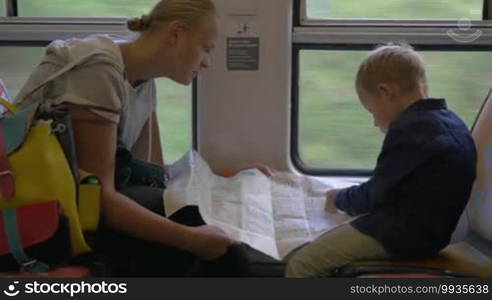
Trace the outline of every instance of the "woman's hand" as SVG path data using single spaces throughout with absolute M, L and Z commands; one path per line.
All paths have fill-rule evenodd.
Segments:
M 339 192 L 342 189 L 332 189 L 328 191 L 327 191 L 326 195 L 325 210 L 326 212 L 331 213 L 336 213 L 339 211 L 338 210 L 335 204 L 336 197 Z
M 211 260 L 216 259 L 225 254 L 229 247 L 237 243 L 237 241 L 232 240 L 223 230 L 215 226 L 209 225 L 204 225 L 197 227 L 191 227 L 193 232 L 192 239 L 191 243 L 193 244 L 191 251 L 203 259 L 207 260 Z
M 224 177 L 231 177 L 244 170 L 251 169 L 257 169 L 265 175 L 265 176 L 270 177 L 274 174 L 275 171 L 273 169 L 266 165 L 261 163 L 255 163 L 252 165 L 248 165 L 250 166 L 243 167 L 236 169 L 224 169 L 218 172 L 217 174 Z
M 262 172 L 265 176 L 269 177 L 273 176 L 274 172 L 274 170 L 268 166 L 264 164 L 260 163 L 254 163 L 253 166 L 246 168 L 243 169 L 254 168 L 255 168 Z

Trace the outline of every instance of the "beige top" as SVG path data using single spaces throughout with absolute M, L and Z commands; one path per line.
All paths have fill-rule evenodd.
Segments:
M 133 88 L 125 77 L 123 60 L 118 43 L 125 41 L 113 36 L 103 36 L 99 35 L 81 39 L 73 39 L 65 41 L 55 40 L 47 47 L 46 54 L 43 60 L 34 71 L 16 97 L 14 103 L 21 107 L 34 103 L 40 103 L 43 110 L 48 110 L 52 107 L 63 103 L 67 103 L 88 106 L 90 110 L 107 119 L 118 124 L 118 136 L 129 150 L 133 147 L 145 123 L 156 108 L 156 90 L 154 81 L 150 79 Z M 43 82 L 48 78 L 66 66 L 70 68 L 43 85 Z

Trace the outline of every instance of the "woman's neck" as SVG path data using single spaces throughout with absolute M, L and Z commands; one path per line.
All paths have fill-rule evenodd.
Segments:
M 157 48 L 157 44 L 143 35 L 133 41 L 119 45 L 122 55 L 126 78 L 130 83 L 134 87 L 143 81 L 153 78 L 166 76 L 165 72 L 159 68 L 154 59 L 158 55 L 161 50 Z

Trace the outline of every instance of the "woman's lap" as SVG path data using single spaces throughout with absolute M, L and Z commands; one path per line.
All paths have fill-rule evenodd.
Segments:
M 169 276 L 173 277 L 188 276 L 198 276 L 202 277 L 211 276 L 231 277 L 249 276 L 249 263 L 242 246 L 231 247 L 225 255 L 215 261 L 205 261 L 200 259 L 192 253 L 144 241 L 113 230 L 102 221 L 96 239 L 96 252 L 101 255 L 108 265 L 110 276 Z M 165 216 L 163 201 L 163 189 L 141 186 L 129 186 L 119 191 L 123 194 L 132 199 L 144 207 L 158 214 Z M 168 217 L 178 223 L 190 226 L 199 226 L 205 224 L 196 206 L 187 206 Z

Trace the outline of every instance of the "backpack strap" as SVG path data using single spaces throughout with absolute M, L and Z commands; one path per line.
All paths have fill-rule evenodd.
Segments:
M 5 141 L 4 131 L 2 126 L 0 126 L 0 192 L 4 198 L 10 198 L 14 196 L 15 192 L 15 184 L 14 177 L 10 169 L 8 159 L 7 157 L 8 153 L 7 147 Z M 0 105 L 2 105 L 9 111 L 14 114 L 18 111 L 16 107 L 11 103 L 4 98 L 0 97 Z
M 10 112 L 13 114 L 16 114 L 18 112 L 18 108 L 13 104 L 9 101 L 0 96 L 0 105 L 4 107 Z
M 5 230 L 11 254 L 15 259 L 20 266 L 22 272 L 29 272 L 42 273 L 48 271 L 49 267 L 48 265 L 35 259 L 30 258 L 24 251 L 20 236 L 18 227 L 16 209 L 15 208 L 11 208 L 2 210 Z
M 0 192 L 4 198 L 10 198 L 14 196 L 15 192 L 15 183 L 13 174 L 10 168 L 7 156 L 6 146 L 5 145 L 3 128 L 0 125 Z

